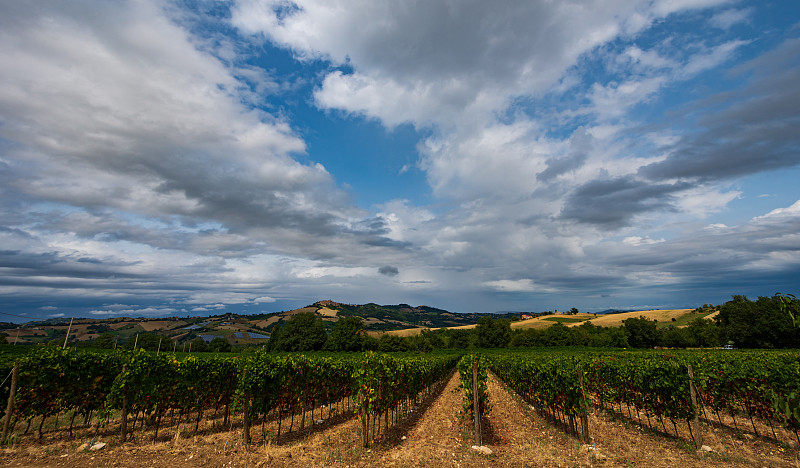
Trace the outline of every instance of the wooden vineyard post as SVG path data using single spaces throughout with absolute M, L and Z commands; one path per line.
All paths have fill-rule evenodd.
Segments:
M 692 422 L 693 436 L 695 445 L 697 450 L 700 450 L 703 444 L 702 436 L 700 432 L 699 415 L 697 410 L 698 406 L 697 399 L 697 393 L 694 381 L 694 377 L 692 365 L 690 364 L 687 366 L 689 378 L 691 403 L 694 409 L 694 416 Z
M 362 437 L 362 447 L 367 448 L 369 444 L 368 427 L 368 416 L 365 412 L 361 417 L 361 421 L 362 431 L 361 429 Z
M 474 439 L 477 446 L 482 446 L 481 429 L 480 400 L 478 381 L 478 359 L 473 359 L 473 397 L 474 431 Z
M 126 441 L 127 433 L 127 411 L 128 409 L 127 386 L 123 392 L 123 398 L 121 412 L 121 424 L 120 429 L 121 443 L 124 443 Z M 122 370 L 122 374 L 124 375 L 127 369 L 127 365 L 123 365 Z
M 367 398 L 365 390 L 362 388 L 359 392 L 358 396 L 360 405 L 359 412 L 359 418 L 361 422 L 362 447 L 366 449 L 369 445 L 369 436 L 368 432 L 369 428 L 368 421 L 369 415 L 367 411 Z
M 583 443 L 589 443 L 590 441 L 588 419 L 588 414 L 589 404 L 585 394 L 584 386 L 583 371 L 579 369 L 579 382 L 585 410 L 581 415 L 581 439 Z
M 62 349 L 66 349 L 67 343 L 71 329 L 71 326 L 73 322 L 74 316 L 72 319 L 71 317 L 70 323 L 68 327 L 66 336 L 63 345 Z
M 19 364 L 15 364 L 12 370 L 11 383 L 10 391 L 5 415 L 3 425 L 2 438 L 0 439 L 0 443 L 5 443 L 8 435 L 11 417 L 14 409 L 14 403 L 18 380 Z
M 250 409 L 250 400 L 249 395 L 245 392 L 243 404 L 244 417 L 243 420 L 243 440 L 244 444 L 250 444 L 250 419 L 249 415 Z M 242 375 L 242 381 L 246 380 L 247 373 L 247 369 L 245 368 Z
M 250 404 L 249 398 L 245 397 L 243 404 L 244 417 L 243 422 L 243 440 L 245 444 L 250 444 L 250 431 L 249 402 Z

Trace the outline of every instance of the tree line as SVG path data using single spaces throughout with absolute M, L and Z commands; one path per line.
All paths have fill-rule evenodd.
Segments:
M 482 316 L 474 329 L 448 329 L 426 330 L 415 336 L 402 336 L 383 334 L 379 339 L 365 334 L 363 320 L 359 317 L 342 317 L 328 336 L 321 320 L 312 313 L 296 314 L 284 325 L 275 327 L 266 347 L 275 351 L 304 351 L 308 350 L 351 351 L 375 350 L 384 352 L 403 351 L 427 352 L 436 349 L 446 349 L 577 346 L 603 348 L 714 348 L 729 344 L 739 348 L 800 348 L 800 328 L 794 326 L 791 315 L 786 312 L 786 296 L 778 295 L 751 300 L 741 295 L 734 295 L 732 299 L 718 307 L 718 314 L 711 320 L 699 317 L 690 322 L 687 326 L 664 325 L 644 317 L 628 318 L 618 327 L 597 326 L 588 321 L 576 326 L 568 327 L 558 322 L 543 329 L 512 329 L 510 320 Z M 705 310 L 714 309 L 707 305 Z
M 321 319 L 312 312 L 296 313 L 286 323 L 276 325 L 264 346 L 271 351 L 287 352 L 310 351 L 333 351 L 428 352 L 437 349 L 501 348 L 518 347 L 556 347 L 577 346 L 601 348 L 712 348 L 730 344 L 738 348 L 800 348 L 800 327 L 794 326 L 794 317 L 789 311 L 799 309 L 800 302 L 792 296 L 777 294 L 771 297 L 760 297 L 755 301 L 739 294 L 717 308 L 719 313 L 711 320 L 699 317 L 682 327 L 669 324 L 665 325 L 643 317 L 625 319 L 620 327 L 605 327 L 586 322 L 570 327 L 558 322 L 543 329 L 512 329 L 510 319 L 495 319 L 488 315 L 481 317 L 474 329 L 449 328 L 423 331 L 415 336 L 403 336 L 384 334 L 377 338 L 366 334 L 364 319 L 356 316 L 340 317 L 329 334 Z M 119 345 L 125 348 L 171 351 L 177 345 L 169 338 L 153 333 L 142 333 L 135 339 Z M 176 350 L 198 352 L 220 352 L 241 351 L 247 348 L 234 347 L 224 338 L 216 337 L 209 343 L 198 337 Z M 70 343 L 70 346 L 102 348 L 117 347 L 116 338 L 109 333 L 104 333 L 92 342 Z

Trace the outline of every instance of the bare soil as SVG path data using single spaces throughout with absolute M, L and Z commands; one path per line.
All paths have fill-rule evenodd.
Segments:
M 164 428 L 160 439 L 153 443 L 151 434 L 141 434 L 135 442 L 120 444 L 116 436 L 107 434 L 99 439 L 109 445 L 96 453 L 78 450 L 90 437 L 88 428 L 74 439 L 68 439 L 65 431 L 47 431 L 41 443 L 23 437 L 11 447 L 0 450 L 0 467 L 133 467 L 166 466 L 177 468 L 202 466 L 215 467 L 278 467 L 301 466 L 370 467 L 374 466 L 421 467 L 503 466 L 524 467 L 606 466 L 613 467 L 780 467 L 799 466 L 797 451 L 764 435 L 763 428 L 757 437 L 740 422 L 738 428 L 703 423 L 704 442 L 714 451 L 699 454 L 684 433 L 663 432 L 639 423 L 639 416 L 611 410 L 599 410 L 590 415 L 589 422 L 591 439 L 587 445 L 566 433 L 490 376 L 488 388 L 492 408 L 482 427 L 483 443 L 493 452 L 487 455 L 472 449 L 472 427 L 460 415 L 463 395 L 457 375 L 453 374 L 439 392 L 431 395 L 419 408 L 377 440 L 368 449 L 362 448 L 359 421 L 343 408 L 321 424 L 312 424 L 303 431 L 275 436 L 275 421 L 267 422 L 263 434 L 259 425 L 253 426 L 253 444 L 244 446 L 240 428 L 223 428 L 218 421 L 203 421 L 197 435 L 186 435 L 194 426 Z

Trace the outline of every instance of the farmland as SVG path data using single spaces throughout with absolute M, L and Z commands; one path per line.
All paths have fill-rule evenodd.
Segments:
M 647 310 L 601 314 L 570 312 L 559 312 L 484 314 L 456 314 L 425 306 L 414 307 L 403 304 L 392 306 L 342 304 L 331 301 L 319 301 L 312 305 L 284 312 L 244 316 L 229 314 L 203 317 L 131 318 L 92 319 L 80 318 L 74 320 L 54 319 L 17 325 L 4 323 L 0 335 L 0 341 L 21 345 L 49 344 L 61 346 L 65 341 L 71 346 L 108 349 L 120 346 L 130 349 L 141 347 L 149 350 L 202 351 L 250 351 L 264 345 L 271 350 L 302 351 L 325 349 L 333 351 L 377 350 L 385 352 L 462 348 L 481 345 L 475 341 L 482 319 L 506 324 L 508 339 L 502 346 L 581 345 L 623 347 L 642 345 L 628 342 L 614 329 L 625 329 L 626 336 L 636 323 L 625 325 L 629 321 L 646 320 L 660 331 L 659 336 L 648 340 L 647 346 L 690 347 L 715 347 L 737 338 L 728 334 L 712 319 L 719 313 L 713 308 L 662 310 Z M 333 331 L 344 321 L 352 327 L 355 319 L 361 323 L 354 326 L 365 333 L 359 345 L 326 344 L 322 334 L 334 336 Z M 292 329 L 314 330 L 318 337 L 300 346 L 286 342 L 280 333 L 271 340 L 273 333 Z M 559 327 L 574 329 L 569 339 Z M 702 329 L 709 326 L 718 330 L 710 332 Z M 543 333 L 558 324 L 558 329 Z M 770 316 L 780 312 L 770 310 Z M 785 342 L 777 347 L 787 347 Z
M 538 329 L 545 329 L 557 322 L 570 326 L 575 326 L 585 323 L 605 327 L 621 327 L 625 319 L 643 317 L 647 319 L 656 321 L 662 326 L 674 325 L 679 326 L 687 326 L 689 321 L 698 318 L 710 318 L 712 312 L 698 313 L 693 309 L 673 309 L 669 310 L 644 310 L 602 315 L 586 313 L 581 313 L 566 315 L 546 315 L 510 322 L 511 330 Z M 423 330 L 442 330 L 439 328 L 418 327 L 389 331 L 385 333 L 403 337 L 419 335 Z M 475 324 L 448 327 L 448 329 L 461 330 L 470 330 L 476 328 Z
M 489 410 L 484 421 L 485 445 L 494 452 L 488 456 L 473 451 L 468 420 L 463 415 L 467 385 L 453 373 L 461 353 L 410 354 L 350 353 L 257 354 L 246 356 L 186 357 L 170 353 L 66 351 L 47 349 L 24 357 L 4 355 L 3 375 L 11 362 L 21 362 L 11 443 L 0 454 L 3 465 L 56 466 L 68 457 L 71 466 L 93 466 L 94 459 L 128 467 L 146 464 L 161 451 L 177 466 L 189 466 L 196 462 L 289 465 L 300 463 L 335 466 L 414 465 L 431 463 L 518 466 L 525 463 L 587 465 L 605 459 L 610 465 L 671 466 L 678 462 L 689 466 L 748 466 L 767 459 L 774 466 L 790 466 L 797 457 L 796 419 L 774 410 L 771 394 L 787 395 L 800 386 L 796 351 L 642 351 L 518 350 L 478 351 L 487 373 L 485 397 Z M 689 422 L 696 415 L 708 452 L 696 454 Z M 688 365 L 693 365 L 699 403 L 690 400 Z M 109 443 L 103 452 L 77 451 L 82 444 L 100 441 Z M 585 420 L 588 434 L 574 431 L 577 420 Z M 625 385 L 609 379 L 625 379 Z

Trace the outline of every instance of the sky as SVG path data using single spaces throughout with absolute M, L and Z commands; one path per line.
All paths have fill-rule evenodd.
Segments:
M 739 294 L 753 298 L 800 291 L 800 2 L 793 0 L 506 0 L 293 0 L 169 1 L 0 1 L 0 318 L 15 322 L 56 317 L 177 316 L 282 311 L 329 299 L 345 303 L 412 304 L 466 312 L 680 308 L 722 303 Z

